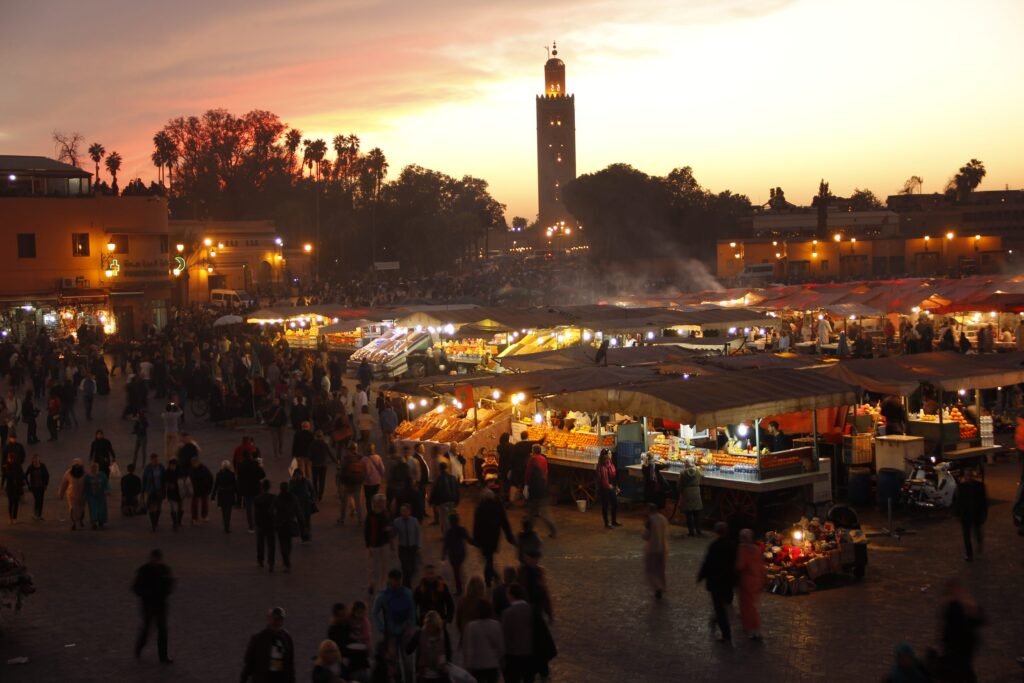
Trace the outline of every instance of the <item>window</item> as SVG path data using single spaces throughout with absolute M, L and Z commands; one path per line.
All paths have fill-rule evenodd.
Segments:
M 72 256 L 77 257 L 84 257 L 90 255 L 90 242 L 88 233 L 74 233 L 72 236 Z
M 161 235 L 159 249 L 161 254 L 167 254 L 169 249 L 169 239 L 167 235 Z
M 34 233 L 18 233 L 17 238 L 18 258 L 36 258 L 36 237 Z
M 828 271 L 829 267 L 829 262 L 826 258 L 820 261 L 821 270 L 823 273 Z

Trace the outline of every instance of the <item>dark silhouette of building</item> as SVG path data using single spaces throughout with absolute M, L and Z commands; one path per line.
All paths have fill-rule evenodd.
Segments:
M 563 203 L 562 194 L 567 184 L 576 178 L 575 111 L 574 95 L 567 95 L 565 81 L 565 64 L 558 56 L 557 46 L 553 45 L 549 58 L 545 64 L 545 93 L 537 98 L 538 197 L 538 232 L 543 236 L 547 230 L 549 238 L 572 234 L 575 222 Z

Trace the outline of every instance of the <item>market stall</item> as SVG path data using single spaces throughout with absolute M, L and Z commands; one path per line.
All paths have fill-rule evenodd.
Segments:
M 379 337 L 370 340 L 349 357 L 347 364 L 348 370 L 357 371 L 364 359 L 368 362 L 374 377 L 378 379 L 387 379 L 401 377 L 408 373 L 422 377 L 427 371 L 428 359 L 425 353 L 433 344 L 432 336 L 428 331 L 395 327 L 383 332 Z
M 867 563 L 868 540 L 860 529 L 845 528 L 832 521 L 823 521 L 816 517 L 810 520 L 803 518 L 785 533 L 770 531 L 766 533 L 763 546 L 763 555 L 766 565 L 766 590 L 776 595 L 797 595 L 815 591 L 823 578 L 849 571 L 858 579 L 864 576 Z
M 546 403 L 555 407 L 591 411 L 657 418 L 691 426 L 695 433 L 648 438 L 646 447 L 656 460 L 662 460 L 669 466 L 662 472 L 668 478 L 678 478 L 681 460 L 689 456 L 705 465 L 703 481 L 720 516 L 726 518 L 738 515 L 756 519 L 765 496 L 780 491 L 798 491 L 829 480 L 829 473 L 820 471 L 816 446 L 766 453 L 761 442 L 761 418 L 809 412 L 812 432 L 816 432 L 818 410 L 851 404 L 857 399 L 855 389 L 844 382 L 799 370 L 777 368 L 669 380 L 632 387 L 589 390 L 557 395 L 546 399 Z M 634 476 L 640 476 L 640 466 L 627 467 Z M 810 491 L 804 491 L 806 499 L 812 498 Z
M 981 390 L 999 390 L 1024 381 L 1024 353 L 1017 352 L 983 355 L 965 355 L 952 352 L 933 352 L 900 356 L 843 361 L 826 368 L 811 371 L 844 381 L 879 396 L 900 397 L 907 412 L 906 434 L 923 438 L 924 452 L 951 459 L 962 457 L 971 462 L 991 453 L 998 448 L 992 441 L 992 421 L 982 405 Z M 870 411 L 878 423 L 880 410 L 876 408 Z M 921 403 L 917 406 L 909 405 L 910 396 Z M 986 449 L 981 454 L 975 449 Z

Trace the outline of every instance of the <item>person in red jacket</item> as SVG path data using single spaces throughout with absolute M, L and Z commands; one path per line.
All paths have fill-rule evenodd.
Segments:
M 556 537 L 556 529 L 550 513 L 549 505 L 548 466 L 548 461 L 539 444 L 534 444 L 532 448 L 532 453 L 526 465 L 524 478 L 527 498 L 527 518 L 533 522 L 539 517 L 544 521 L 549 530 L 549 537 Z

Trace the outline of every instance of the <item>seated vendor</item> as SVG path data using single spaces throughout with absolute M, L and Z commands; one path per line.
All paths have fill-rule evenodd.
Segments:
M 791 441 L 788 436 L 784 434 L 780 427 L 778 422 L 773 420 L 769 422 L 767 427 L 768 437 L 767 446 L 770 452 L 775 452 L 787 450 L 791 449 Z

